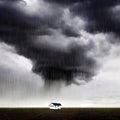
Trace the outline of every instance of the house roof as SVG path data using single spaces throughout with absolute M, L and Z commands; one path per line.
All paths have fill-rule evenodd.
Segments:
M 61 106 L 61 103 L 50 103 L 57 106 Z

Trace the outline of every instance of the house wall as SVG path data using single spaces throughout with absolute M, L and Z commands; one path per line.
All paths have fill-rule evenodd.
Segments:
M 61 106 L 49 106 L 51 110 L 52 109 L 61 109 Z

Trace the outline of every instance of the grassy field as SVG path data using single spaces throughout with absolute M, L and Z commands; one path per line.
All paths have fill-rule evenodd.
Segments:
M 64 108 L 60 110 L 51 110 L 48 108 L 1 108 L 0 111 L 0 120 L 120 120 L 120 109 L 114 108 Z

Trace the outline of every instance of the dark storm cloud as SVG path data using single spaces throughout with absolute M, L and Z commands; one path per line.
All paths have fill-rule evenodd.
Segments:
M 65 1 L 57 0 L 47 0 L 48 2 L 53 3 L 60 4 L 62 7 L 63 5 L 69 7 L 71 11 L 72 12 L 76 15 L 85 17 L 88 22 L 88 24 L 86 28 L 87 31 L 96 33 L 97 32 L 113 32 L 118 35 L 120 34 L 120 24 L 119 19 L 117 22 L 115 19 L 115 15 L 109 10 L 113 7 L 115 7 L 115 6 L 120 4 L 120 1 L 118 0 L 108 0 L 110 1 L 104 0 L 63 0 Z
M 63 0 L 65 1 L 61 0 L 46 0 L 46 1 L 59 4 L 64 5 L 68 5 L 72 4 L 83 1 L 84 0 Z
M 119 3 L 120 3 L 120 1 L 116 0 L 110 0 L 109 2 L 105 0 L 94 0 L 92 1 L 88 4 L 86 6 L 87 11 L 84 11 L 85 14 L 89 21 L 88 24 L 88 28 L 86 28 L 92 32 L 99 32 L 97 31 L 104 32 L 114 32 L 114 33 L 119 35 L 120 27 L 119 28 L 120 24 L 116 21 L 115 22 L 114 17 L 113 13 L 110 13 L 109 10 L 113 7 Z M 74 13 L 75 11 L 78 15 L 79 13 L 77 13 L 77 12 L 81 9 L 79 5 L 78 8 L 73 8 Z
M 35 43 L 38 36 L 48 36 L 48 37 L 52 35 L 51 29 L 55 29 L 57 30 L 59 26 L 54 19 L 48 19 L 47 17 L 43 18 L 40 17 L 35 15 L 30 15 L 26 14 L 15 7 L 11 5 L 4 3 L 5 4 L 0 4 L 0 39 L 6 43 L 12 45 L 14 45 L 18 53 L 32 60 L 33 62 L 33 72 L 40 74 L 45 79 L 46 83 L 48 83 L 52 81 L 57 81 L 64 80 L 67 84 L 71 84 L 74 80 L 75 78 L 79 76 L 83 79 L 87 81 L 89 79 L 95 74 L 95 71 L 96 63 L 94 59 L 90 57 L 89 58 L 87 54 L 89 47 L 90 46 L 78 45 L 76 44 L 78 43 L 72 43 L 67 46 L 67 47 L 62 49 L 62 50 L 55 47 L 50 46 L 49 43 L 54 43 L 55 40 L 50 41 L 46 44 L 42 44 L 42 43 L 37 46 Z M 61 31 L 66 35 L 67 39 L 71 36 L 77 37 L 78 35 L 74 30 L 66 28 L 60 28 L 64 31 Z M 65 42 L 62 39 L 61 42 Z
M 62 33 L 68 37 L 77 37 L 81 35 L 75 30 L 72 28 L 72 27 L 66 26 L 62 28 Z
M 12 3 L 21 1 L 25 2 L 25 0 L 0 0 L 2 2 L 10 3 L 11 2 Z
M 79 46 L 75 44 L 76 45 L 70 45 L 67 51 L 54 50 L 50 50 L 50 48 L 45 48 L 45 50 L 42 49 L 39 53 L 41 52 L 41 53 L 33 69 L 34 72 L 38 73 L 42 73 L 44 79 L 49 81 L 50 80 L 54 81 L 55 80 L 59 80 L 63 79 L 66 80 L 67 83 L 71 83 L 76 76 L 81 76 L 87 80 L 89 78 L 91 78 L 94 74 L 95 61 L 93 59 L 86 56 L 86 51 L 83 46 Z

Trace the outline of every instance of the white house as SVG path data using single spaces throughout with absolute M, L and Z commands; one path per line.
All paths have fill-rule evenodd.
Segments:
M 49 103 L 49 108 L 52 109 L 61 109 L 61 106 L 63 106 L 59 103 L 51 103 L 50 105 Z

